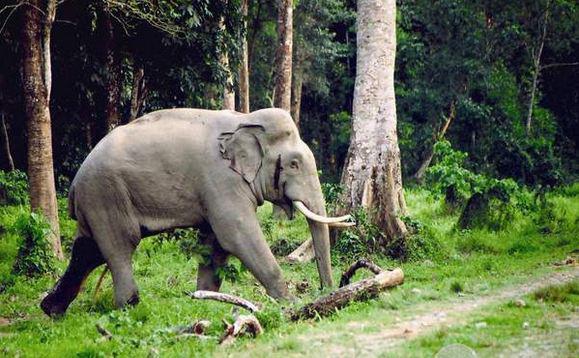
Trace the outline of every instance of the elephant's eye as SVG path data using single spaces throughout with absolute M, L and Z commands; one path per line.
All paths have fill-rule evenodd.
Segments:
M 290 163 L 290 167 L 293 169 L 299 169 L 299 161 L 297 159 L 293 159 Z

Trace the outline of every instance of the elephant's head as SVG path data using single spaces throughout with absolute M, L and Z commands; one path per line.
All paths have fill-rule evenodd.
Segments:
M 301 139 L 292 118 L 286 111 L 274 108 L 257 111 L 241 117 L 241 122 L 235 131 L 222 134 L 220 138 L 220 149 L 224 158 L 230 161 L 230 168 L 239 174 L 252 189 L 259 203 L 267 200 L 283 208 L 291 219 L 296 208 L 307 217 L 312 236 L 319 274 L 322 286 L 332 286 L 328 224 L 333 224 L 347 220 L 349 216 L 334 218 L 326 217 L 325 203 L 313 154 L 309 148 Z

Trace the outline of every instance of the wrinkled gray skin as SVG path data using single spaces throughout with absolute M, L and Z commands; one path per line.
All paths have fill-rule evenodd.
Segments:
M 99 265 L 106 263 L 112 272 L 116 305 L 136 304 L 139 299 L 132 268 L 132 256 L 141 238 L 176 228 L 199 227 L 203 243 L 212 246 L 212 261 L 207 265 L 200 264 L 197 289 L 218 291 L 221 283 L 216 271 L 230 254 L 239 258 L 274 298 L 290 298 L 279 266 L 266 243 L 256 216 L 256 208 L 266 200 L 283 207 L 290 217 L 294 215 L 292 201 L 301 200 L 311 211 L 325 216 L 324 201 L 312 152 L 300 138 L 296 126 L 287 112 L 271 108 L 244 114 L 228 111 L 214 111 L 194 109 L 171 109 L 150 113 L 127 125 L 116 128 L 98 144 L 85 160 L 72 183 L 69 196 L 69 212 L 79 223 L 69 268 L 41 304 L 41 308 L 50 316 L 62 315 L 77 295 L 86 276 Z M 332 286 L 327 225 L 309 221 L 322 286 Z

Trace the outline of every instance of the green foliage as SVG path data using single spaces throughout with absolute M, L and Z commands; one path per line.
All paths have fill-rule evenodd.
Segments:
M 155 241 L 159 244 L 168 241 L 174 240 L 178 243 L 180 251 L 189 259 L 196 259 L 202 262 L 208 262 L 211 251 L 209 247 L 200 243 L 198 230 L 194 229 L 175 229 L 174 231 L 166 233 L 162 233 L 156 236 Z
M 447 249 L 443 243 L 443 241 L 432 228 L 418 220 L 410 217 L 403 217 L 403 220 L 409 232 L 408 236 L 404 240 L 405 252 L 404 259 L 414 262 L 427 260 L 436 261 L 440 261 L 448 258 L 449 254 Z
M 579 281 L 575 281 L 566 284 L 549 286 L 538 290 L 532 295 L 536 300 L 555 303 L 559 303 L 570 302 L 575 304 L 579 303 Z
M 0 170 L 0 203 L 12 205 L 23 205 L 28 203 L 28 185 L 26 173 L 18 170 L 5 172 Z
M 357 226 L 350 229 L 342 231 L 333 249 L 335 253 L 342 257 L 355 259 L 364 256 L 369 253 L 373 253 L 378 252 L 381 248 L 380 243 L 383 243 L 383 235 L 378 227 L 372 223 L 368 212 L 362 208 L 357 208 L 352 214 Z
M 42 215 L 34 212 L 22 212 L 14 224 L 11 230 L 17 234 L 20 238 L 19 250 L 13 268 L 14 273 L 27 276 L 32 277 L 54 272 L 54 258 L 51 246 L 47 238 L 51 231 L 50 225 Z

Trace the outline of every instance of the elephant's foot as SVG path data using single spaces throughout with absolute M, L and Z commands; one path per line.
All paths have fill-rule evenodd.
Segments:
M 134 289 L 120 290 L 120 292 L 115 292 L 115 303 L 118 308 L 123 308 L 129 306 L 136 306 L 140 301 L 139 291 L 135 288 Z
M 42 309 L 45 314 L 52 318 L 56 318 L 60 317 L 64 315 L 71 301 L 67 300 L 61 300 L 55 292 L 51 292 L 42 300 L 40 304 L 40 308 Z

